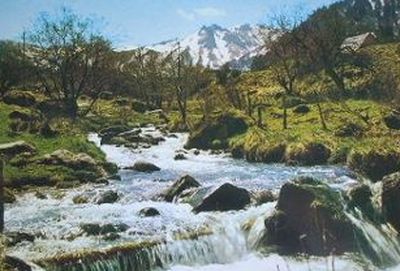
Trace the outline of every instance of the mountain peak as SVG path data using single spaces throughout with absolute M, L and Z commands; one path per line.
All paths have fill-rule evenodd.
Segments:
M 182 48 L 187 50 L 191 56 L 194 63 L 198 63 L 200 61 L 203 66 L 207 66 L 211 68 L 218 68 L 227 63 L 238 60 L 243 57 L 258 51 L 263 44 L 263 35 L 265 34 L 262 30 L 261 26 L 253 26 L 249 24 L 245 24 L 227 29 L 215 24 L 207 26 L 203 26 L 196 32 L 180 40 L 179 41 Z M 174 40 L 170 42 L 164 42 L 153 45 L 149 48 L 160 52 L 167 53 L 176 48 L 177 40 Z

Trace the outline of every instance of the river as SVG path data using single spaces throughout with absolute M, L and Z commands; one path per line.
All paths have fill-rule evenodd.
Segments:
M 254 247 L 266 217 L 273 212 L 275 203 L 270 203 L 240 211 L 222 213 L 218 212 L 194 214 L 188 204 L 157 202 L 151 199 L 169 186 L 179 177 L 185 174 L 193 176 L 204 186 L 213 186 L 227 182 L 253 191 L 267 189 L 278 191 L 281 185 L 299 175 L 310 175 L 324 179 L 334 188 L 341 189 L 356 182 L 347 168 L 332 166 L 306 167 L 291 167 L 248 162 L 231 158 L 228 154 L 212 154 L 204 150 L 197 155 L 191 150 L 185 154 L 188 159 L 176 161 L 174 157 L 177 150 L 182 150 L 188 134 L 175 134 L 159 144 L 148 149 L 131 149 L 109 145 L 101 145 L 109 161 L 114 162 L 122 168 L 131 165 L 138 160 L 153 162 L 160 167 L 161 171 L 149 174 L 139 173 L 129 170 L 120 170 L 121 180 L 111 180 L 109 185 L 85 185 L 81 187 L 62 191 L 53 189 L 46 190 L 47 199 L 39 199 L 32 193 L 27 193 L 18 198 L 17 203 L 7 205 L 5 216 L 7 230 L 29 232 L 39 237 L 32 243 L 22 243 L 10 249 L 9 253 L 31 262 L 37 259 L 44 258 L 84 249 L 88 250 L 108 248 L 125 243 L 159 240 L 163 240 L 162 244 L 150 252 L 156 254 L 160 262 L 157 269 L 174 271 L 199 270 L 231 271 L 242 270 L 256 271 L 261 270 L 308 270 L 379 270 L 360 256 L 346 255 L 339 257 L 285 257 L 274 254 L 262 255 L 255 251 Z M 400 263 L 400 254 L 397 241 L 391 240 L 391 236 L 383 234 L 386 230 L 377 229 L 372 225 L 352 217 L 372 240 L 380 238 L 375 249 L 389 255 L 394 263 Z M 96 235 L 90 237 L 80 234 L 80 227 L 82 223 L 114 224 L 123 223 L 129 226 L 128 230 L 122 233 L 119 239 L 112 241 L 105 241 Z M 98 205 L 94 203 L 76 204 L 72 202 L 73 197 L 83 193 L 93 198 L 109 189 L 117 191 L 122 197 L 117 203 Z M 175 240 L 174 236 L 180 233 L 200 231 L 205 228 L 212 229 L 213 234 L 201 237 L 194 240 Z M 162 215 L 155 217 L 141 217 L 138 212 L 145 207 L 155 207 Z M 86 270 L 124 270 L 118 263 L 113 263 L 112 268 L 108 265 L 87 268 Z M 250 233 L 245 233 L 242 228 L 248 221 L 255 221 Z M 159 135 L 159 131 L 153 127 L 147 127 L 144 132 L 153 135 Z M 96 134 L 90 134 L 89 139 L 100 146 L 100 140 Z M 394 266 L 391 271 L 400 269 Z

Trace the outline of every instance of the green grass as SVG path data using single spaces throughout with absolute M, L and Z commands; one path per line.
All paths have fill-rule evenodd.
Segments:
M 369 118 L 369 125 L 365 124 L 352 113 L 344 109 L 341 104 L 329 102 L 321 104 L 328 130 L 323 129 L 320 120 L 318 110 L 316 105 L 309 105 L 311 110 L 308 114 L 296 114 L 288 109 L 288 129 L 283 129 L 282 118 L 273 117 L 273 115 L 282 113 L 280 107 L 271 107 L 266 110 L 263 121 L 266 126 L 262 129 L 254 126 L 249 129 L 247 133 L 236 136 L 229 141 L 232 148 L 241 148 L 246 152 L 254 154 L 256 157 L 260 157 L 271 148 L 280 144 L 294 145 L 310 143 L 312 142 L 324 144 L 332 150 L 334 154 L 348 153 L 351 149 L 367 151 L 371 149 L 380 148 L 386 150 L 395 150 L 400 151 L 400 133 L 389 130 L 382 121 L 383 116 L 390 110 L 387 106 L 372 101 L 362 100 L 350 100 L 345 102 L 352 111 L 361 112 L 368 112 Z M 349 123 L 357 123 L 365 128 L 363 136 L 357 138 L 353 137 L 341 137 L 335 136 L 335 131 Z
M 52 152 L 58 149 L 66 149 L 75 153 L 84 152 L 96 159 L 103 161 L 105 160 L 105 156 L 103 152 L 95 146 L 95 144 L 88 141 L 86 132 L 82 132 L 76 127 L 69 123 L 65 129 L 58 136 L 47 138 L 37 134 L 33 134 L 26 132 L 19 134 L 14 134 L 10 133 L 9 126 L 10 120 L 8 116 L 13 110 L 22 110 L 24 109 L 17 106 L 6 105 L 6 104 L 0 102 L 0 144 L 19 140 L 23 140 L 35 146 L 38 151 L 38 155 L 41 155 Z M 56 123 L 55 126 L 60 125 Z

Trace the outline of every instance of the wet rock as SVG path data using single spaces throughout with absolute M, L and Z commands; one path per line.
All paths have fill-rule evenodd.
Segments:
M 40 191 L 36 191 L 35 193 L 35 197 L 39 199 L 43 199 L 41 200 L 46 199 L 47 199 L 47 195 Z
M 301 104 L 297 106 L 293 109 L 293 113 L 300 114 L 305 114 L 310 112 L 310 110 L 309 106 L 308 106 L 304 104 Z
M 353 251 L 355 239 L 354 232 L 354 228 L 349 219 L 345 216 L 340 194 L 325 184 L 312 178 L 301 178 L 292 182 L 284 184 L 281 189 L 275 213 L 270 217 L 265 220 L 265 234 L 263 238 L 262 245 L 268 247 L 275 246 L 279 253 L 285 254 L 306 253 L 311 255 L 326 256 L 332 254 L 341 254 L 348 251 Z
M 33 106 L 36 102 L 36 101 L 35 97 L 31 94 L 27 92 L 21 91 L 13 91 L 6 93 L 3 97 L 3 102 L 7 104 L 10 104 L 22 106 Z
M 335 132 L 335 136 L 342 137 L 360 137 L 363 135 L 364 131 L 364 127 L 356 123 L 348 123 L 338 128 Z
M 184 175 L 186 176 L 183 176 L 172 185 L 168 190 L 163 193 L 162 198 L 166 201 L 171 202 L 176 198 L 184 191 L 191 188 L 195 188 L 200 187 L 200 183 L 197 181 L 192 177 L 188 175 Z
M 394 151 L 378 150 L 360 151 L 354 150 L 350 152 L 347 160 L 347 164 L 350 168 L 359 173 L 369 178 L 371 181 L 376 182 L 380 180 L 385 176 L 400 170 L 400 153 Z
M 7 247 L 11 247 L 22 242 L 34 242 L 35 238 L 35 236 L 24 232 L 9 232 L 5 233 L 5 244 Z
M 355 207 L 361 210 L 365 216 L 372 220 L 374 220 L 377 214 L 375 212 L 374 208 L 372 204 L 372 197 L 373 195 L 369 186 L 365 184 L 360 184 L 350 188 L 350 189 L 347 193 L 348 196 L 350 200 L 348 204 L 349 208 L 353 208 Z
M 174 160 L 186 160 L 187 158 L 183 153 L 179 153 L 174 156 Z
M 400 112 L 396 111 L 392 111 L 392 112 L 383 118 L 384 122 L 388 128 L 396 130 L 400 130 Z
M 31 266 L 22 260 L 16 257 L 7 255 L 4 258 L 4 266 L 2 267 L 6 268 L 4 270 L 23 271 L 30 271 L 32 270 Z
M 108 241 L 114 241 L 120 238 L 121 237 L 118 233 L 110 232 L 112 233 L 108 233 L 103 236 L 103 240 Z
M 89 202 L 89 197 L 87 195 L 82 194 L 74 196 L 72 200 L 74 204 L 85 204 Z
M 218 116 L 210 121 L 202 123 L 194 132 L 192 132 L 187 143 L 186 142 L 185 148 L 189 149 L 193 148 L 202 149 L 209 149 L 213 148 L 213 143 L 215 140 L 219 140 L 221 144 L 217 147 L 223 148 L 227 148 L 227 140 L 231 137 L 238 134 L 244 133 L 248 128 L 248 126 L 244 118 L 235 115 L 231 113 L 225 113 Z
M 389 222 L 399 233 L 400 231 L 400 172 L 398 172 L 384 177 L 382 181 L 382 193 L 381 197 L 382 203 L 382 212 L 387 222 Z
M 130 131 L 131 129 L 131 128 L 125 125 L 114 125 L 100 130 L 99 135 L 101 137 L 112 137 L 124 132 Z
M 196 156 L 200 154 L 200 151 L 196 149 L 193 151 L 194 155 L 196 155 Z
M 219 211 L 238 210 L 243 209 L 246 205 L 250 203 L 250 195 L 248 191 L 242 188 L 239 188 L 229 183 L 225 183 L 216 189 L 207 194 L 201 201 L 193 210 L 196 213 L 210 211 Z
M 139 215 L 145 217 L 150 217 L 159 216 L 160 214 L 158 210 L 152 207 L 146 207 L 148 208 L 144 208 L 139 211 Z
M 103 162 L 99 165 L 109 174 L 112 175 L 116 175 L 118 172 L 118 166 L 114 163 L 106 161 L 107 162 Z
M 268 190 L 262 190 L 254 193 L 252 196 L 253 202 L 254 200 L 255 205 L 260 205 L 271 202 L 273 202 L 278 199 L 277 198 L 272 191 Z
M 94 223 L 88 223 L 84 224 L 81 224 L 80 227 L 83 232 L 88 236 L 105 235 L 112 233 L 116 233 L 125 232 L 130 227 L 127 225 L 122 223 L 120 224 L 106 224 L 102 225 Z
M 295 144 L 289 145 L 287 149 L 286 148 L 285 159 L 286 163 L 290 165 L 309 166 L 326 164 L 331 154 L 330 149 L 323 144 L 311 142 L 312 143 L 300 144 Z
M 4 190 L 4 202 L 7 203 L 11 203 L 9 204 L 16 202 L 16 198 L 12 191 L 10 189 L 6 188 Z
M 111 190 L 107 190 L 109 191 L 106 191 L 101 194 L 100 195 L 96 202 L 97 204 L 114 203 L 119 200 L 119 194 L 116 192 Z
M 35 154 L 37 149 L 33 146 L 21 140 L 22 141 L 11 142 L 13 143 L 0 144 L 0 155 L 3 155 L 9 158 L 15 157 L 17 155 L 24 153 Z
M 160 171 L 161 169 L 157 166 L 151 163 L 143 161 L 136 161 L 132 167 L 127 167 L 123 169 L 127 169 L 134 170 L 136 171 L 150 173 L 156 171 Z

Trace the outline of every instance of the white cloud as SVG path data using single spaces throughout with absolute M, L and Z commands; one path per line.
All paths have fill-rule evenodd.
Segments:
M 176 13 L 185 19 L 192 21 L 196 19 L 195 16 L 196 15 L 192 12 L 181 9 L 178 9 Z
M 225 10 L 212 7 L 201 7 L 203 8 L 198 8 L 191 10 L 177 9 L 177 14 L 183 18 L 187 20 L 193 21 L 198 18 L 213 17 L 223 17 L 227 15 L 226 11 Z
M 212 7 L 205 7 L 201 8 L 198 8 L 193 11 L 199 16 L 204 17 L 223 17 L 227 15 L 225 10 Z

